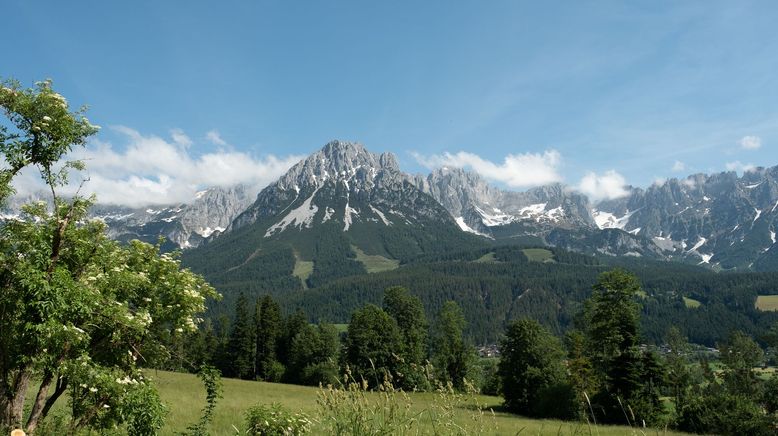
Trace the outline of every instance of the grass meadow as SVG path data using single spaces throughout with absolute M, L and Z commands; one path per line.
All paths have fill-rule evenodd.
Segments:
M 223 379 L 223 397 L 218 403 L 210 429 L 211 435 L 235 435 L 239 431 L 244 431 L 243 415 L 248 408 L 259 403 L 269 404 L 276 402 L 293 411 L 305 413 L 316 418 L 318 388 L 230 379 Z M 509 435 L 595 435 L 599 436 L 618 435 L 671 435 L 682 434 L 669 431 L 612 426 L 590 426 L 585 423 L 529 419 L 497 411 L 492 418 L 484 416 L 484 434 Z M 200 381 L 195 375 L 157 371 L 148 371 L 147 376 L 155 382 L 164 402 L 171 408 L 162 435 L 175 435 L 185 430 L 188 425 L 197 421 L 205 401 L 204 391 Z M 435 393 L 413 393 L 408 396 L 413 411 L 421 412 L 431 408 L 436 399 Z M 474 409 L 463 404 L 451 410 L 454 422 L 472 428 Z M 479 403 L 498 409 L 501 402 L 500 397 L 476 396 Z M 433 434 L 433 428 L 429 422 L 422 422 L 412 434 Z M 312 434 L 328 434 L 321 426 L 314 426 Z M 378 400 L 378 394 L 370 393 L 367 397 Z

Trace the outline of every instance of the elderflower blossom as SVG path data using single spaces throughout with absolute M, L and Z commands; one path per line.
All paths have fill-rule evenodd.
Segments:
M 134 384 L 138 384 L 138 381 L 128 376 L 123 377 L 125 378 L 118 378 L 114 381 L 119 384 L 125 385 Z
M 147 312 L 143 311 L 145 312 L 142 312 L 138 313 L 138 318 L 141 323 L 145 326 L 147 326 L 151 324 L 152 323 L 152 319 L 151 315 Z

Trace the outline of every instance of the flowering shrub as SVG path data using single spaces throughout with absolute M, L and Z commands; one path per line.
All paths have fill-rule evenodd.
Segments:
M 247 435 L 276 436 L 286 436 L 301 435 L 307 433 L 311 430 L 312 422 L 307 415 L 301 413 L 297 414 L 291 412 L 283 408 L 280 404 L 275 403 L 271 405 L 257 405 L 249 409 L 246 413 Z

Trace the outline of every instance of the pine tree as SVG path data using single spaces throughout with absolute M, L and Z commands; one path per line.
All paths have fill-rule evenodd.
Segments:
M 255 377 L 262 380 L 271 381 L 278 381 L 280 378 L 279 370 L 282 371 L 276 355 L 277 344 L 281 333 L 281 320 L 280 309 L 276 302 L 268 294 L 257 301 L 254 320 L 256 331 L 255 352 Z
M 639 346 L 639 307 L 635 300 L 641 289 L 639 282 L 635 276 L 622 270 L 616 270 L 602 273 L 593 288 L 593 294 L 585 304 L 585 312 L 587 347 L 602 390 L 595 396 L 594 400 L 601 414 L 597 419 L 602 422 L 631 424 L 654 423 L 659 419 L 662 412 L 658 394 L 658 389 L 661 383 L 661 372 L 660 365 L 653 356 L 646 356 Z
M 285 366 L 289 365 L 289 360 L 293 341 L 295 337 L 309 325 L 307 317 L 302 310 L 298 310 L 294 314 L 290 315 L 284 319 L 276 350 L 279 362 Z
M 236 301 L 234 322 L 232 327 L 228 344 L 228 353 L 231 362 L 228 375 L 234 377 L 245 379 L 252 379 L 254 374 L 254 346 L 255 340 L 254 331 L 249 314 L 249 305 L 248 301 L 242 292 Z

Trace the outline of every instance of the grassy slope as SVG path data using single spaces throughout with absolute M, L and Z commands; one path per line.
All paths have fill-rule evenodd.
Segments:
M 692 298 L 687 297 L 683 297 L 683 299 L 684 303 L 687 308 L 699 308 L 702 304 L 700 301 Z
M 294 268 L 292 274 L 300 279 L 303 284 L 305 284 L 307 279 L 311 276 L 314 266 L 314 262 L 310 261 L 306 261 L 302 260 L 296 255 Z
M 492 263 L 497 262 L 494 252 L 488 252 L 479 258 L 474 261 L 474 262 L 481 263 Z
M 302 411 L 313 416 L 316 412 L 317 388 L 229 379 L 224 379 L 224 398 L 220 400 L 217 406 L 213 424 L 210 429 L 212 435 L 234 435 L 233 425 L 241 429 L 243 422 L 243 414 L 246 409 L 257 403 L 270 403 L 277 402 L 294 411 Z M 205 400 L 202 385 L 195 375 L 173 373 L 160 371 L 150 371 L 147 375 L 156 382 L 164 402 L 170 406 L 170 413 L 162 435 L 172 435 L 182 431 L 190 424 L 198 419 Z M 496 413 L 497 434 L 513 435 L 519 433 L 523 435 L 550 434 L 570 435 L 577 434 L 615 435 L 634 434 L 680 434 L 654 430 L 648 430 L 644 432 L 626 427 L 611 427 L 601 426 L 589 428 L 586 424 L 544 420 L 534 420 L 503 413 Z M 410 394 L 414 409 L 419 410 L 429 407 L 433 399 L 433 394 L 427 393 Z M 471 419 L 472 411 L 464 408 L 454 409 L 455 418 L 457 422 L 465 423 Z M 493 407 L 498 407 L 501 401 L 499 397 L 479 396 L 479 401 Z M 422 434 L 430 434 L 431 428 L 421 427 Z M 324 434 L 322 429 L 314 429 L 313 434 Z
M 548 249 L 536 248 L 531 248 L 527 249 L 524 249 L 523 252 L 530 261 L 545 262 L 554 262 L 554 256 L 552 252 Z
M 755 303 L 756 308 L 762 311 L 778 311 L 778 295 L 768 295 L 766 296 L 758 296 Z
M 400 261 L 398 260 L 391 259 L 378 255 L 369 255 L 357 247 L 352 245 L 352 248 L 356 255 L 356 259 L 363 264 L 368 273 L 374 273 L 393 270 L 399 268 Z

